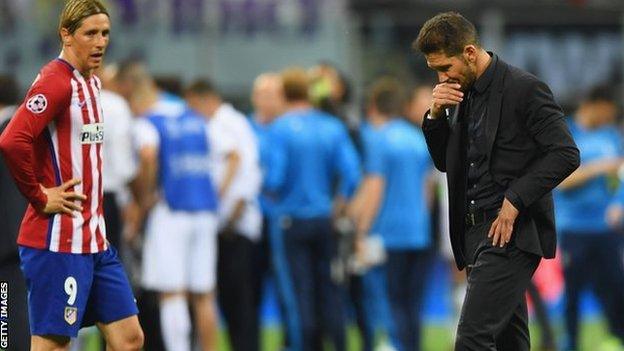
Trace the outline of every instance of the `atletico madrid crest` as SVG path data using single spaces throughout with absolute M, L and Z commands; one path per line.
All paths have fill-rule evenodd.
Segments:
M 73 325 L 77 320 L 77 314 L 78 312 L 76 307 L 71 307 L 67 306 L 69 307 L 65 307 L 64 314 L 64 318 L 66 322 L 70 325 Z

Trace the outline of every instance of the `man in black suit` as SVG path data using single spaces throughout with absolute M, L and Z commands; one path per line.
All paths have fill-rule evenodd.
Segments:
M 579 166 L 579 152 L 564 122 L 561 108 L 555 103 L 548 87 L 531 74 L 509 65 L 480 46 L 475 26 L 458 13 L 450 12 L 436 15 L 424 24 L 413 46 L 425 55 L 428 66 L 437 72 L 440 83 L 434 89 L 431 107 L 425 117 L 423 128 L 431 157 L 439 170 L 447 173 L 449 192 L 449 206 L 451 242 L 458 269 L 467 267 L 468 285 L 457 333 L 455 350 L 498 351 L 530 350 L 525 291 L 542 257 L 551 258 L 555 256 L 556 241 L 553 204 L 551 190 Z

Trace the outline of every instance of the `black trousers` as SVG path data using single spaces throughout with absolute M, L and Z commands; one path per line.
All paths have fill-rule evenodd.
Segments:
M 294 288 L 300 323 L 303 343 L 303 351 L 310 351 L 323 350 L 324 336 L 332 345 L 334 351 L 346 351 L 344 300 L 345 290 L 332 280 L 330 264 L 335 251 L 335 242 L 332 236 L 332 227 L 330 218 L 317 218 L 315 219 L 293 219 L 284 229 L 284 240 L 289 269 Z
M 596 295 L 601 302 L 608 324 L 610 332 L 624 342 L 624 267 L 622 261 L 622 240 L 619 233 L 563 233 L 561 246 L 563 257 L 566 297 L 565 301 L 565 313 L 567 340 L 566 350 L 573 350 L 578 349 L 579 318 L 578 313 L 581 292 L 586 288 L 590 288 Z
M 487 236 L 492 220 L 467 228 L 465 236 L 465 251 L 467 263 L 467 290 L 459 322 L 455 347 L 455 351 L 529 351 L 530 345 L 527 308 L 525 294 L 527 288 L 540 260 L 539 256 L 519 250 L 512 241 L 502 248 L 492 246 L 492 239 Z
M 421 350 L 421 313 L 426 285 L 433 255 L 430 249 L 413 250 L 397 250 L 389 249 L 387 263 L 388 294 L 397 337 L 401 344 L 400 350 L 411 351 Z
M 109 192 L 105 192 L 103 200 L 105 223 L 106 221 L 106 233 L 108 241 L 116 248 L 121 252 L 121 239 L 122 225 L 121 214 L 119 206 L 118 206 L 115 193 Z
M 259 347 L 259 336 L 257 318 L 258 314 L 254 270 L 255 251 L 256 247 L 251 240 L 235 232 L 229 232 L 218 235 L 217 287 L 217 295 L 219 304 L 227 325 L 230 344 L 233 351 L 257 351 Z

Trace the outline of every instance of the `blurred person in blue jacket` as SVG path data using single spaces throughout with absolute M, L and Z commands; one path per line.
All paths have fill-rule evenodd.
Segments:
M 254 81 L 252 90 L 251 99 L 253 110 L 249 117 L 250 122 L 257 138 L 261 171 L 263 175 L 266 173 L 271 147 L 268 133 L 271 123 L 284 112 L 285 105 L 280 74 L 273 72 L 266 72 L 259 75 Z M 263 217 L 261 237 L 255 248 L 254 269 L 254 294 L 256 308 L 259 312 L 262 300 L 264 287 L 267 276 L 275 272 L 271 268 L 275 266 L 269 241 L 270 217 L 271 211 L 274 200 L 268 194 L 261 192 L 259 196 L 259 202 Z M 277 299 L 280 315 L 285 316 L 285 309 L 281 299 Z M 261 316 L 257 316 L 255 332 L 259 333 Z M 289 338 L 287 328 L 284 340 L 287 346 Z
M 606 212 L 613 195 L 612 181 L 623 162 L 622 139 L 614 124 L 617 112 L 617 107 L 613 91 L 608 87 L 597 87 L 592 89 L 580 104 L 573 117 L 569 122 L 570 130 L 580 150 L 581 166 L 560 184 L 555 194 L 556 204 L 556 219 L 561 240 L 566 295 L 565 310 L 566 332 L 566 350 L 578 350 L 579 299 L 584 288 L 589 287 L 597 296 L 602 304 L 611 333 L 621 341 L 624 340 L 624 271 L 618 235 L 609 227 L 606 218 Z
M 253 111 L 249 118 L 258 140 L 259 156 L 263 174 L 267 174 L 267 166 L 269 162 L 271 149 L 269 134 L 269 129 L 273 121 L 284 112 L 285 105 L 283 89 L 280 74 L 272 72 L 267 72 L 258 76 L 254 82 L 251 99 L 253 107 Z M 270 205 L 268 200 L 265 196 L 261 196 L 261 206 L 264 214 L 268 213 Z
M 387 282 L 387 293 L 390 303 L 394 328 L 390 329 L 393 341 L 399 350 L 420 350 L 421 310 L 426 281 L 432 258 L 430 224 L 430 212 L 427 200 L 428 185 L 433 168 L 422 131 L 400 116 L 405 105 L 402 86 L 396 79 L 385 77 L 377 81 L 372 87 L 369 98 L 368 111 L 372 128 L 364 144 L 365 160 L 364 169 L 365 177 L 357 194 L 361 203 L 356 228 L 357 237 L 356 249 L 361 252 L 366 251 L 367 236 L 379 235 L 387 254 L 385 266 Z
M 296 319 L 289 322 L 298 324 L 290 341 L 294 350 L 317 350 L 322 349 L 324 335 L 328 338 L 336 351 L 345 350 L 345 321 L 342 290 L 331 278 L 330 262 L 335 249 L 332 234 L 332 216 L 334 203 L 345 203 L 350 198 L 358 184 L 360 176 L 358 157 L 345 128 L 336 118 L 313 108 L 308 98 L 309 80 L 305 70 L 298 68 L 289 68 L 281 74 L 287 111 L 271 124 L 269 134 L 272 150 L 265 180 L 265 189 L 274 194 L 276 201 L 274 210 L 286 258 L 288 272 L 286 276 L 292 283 L 294 301 L 286 304 Z

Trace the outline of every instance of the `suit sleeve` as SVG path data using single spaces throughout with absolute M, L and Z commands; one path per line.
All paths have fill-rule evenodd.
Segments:
M 57 117 L 59 113 L 68 107 L 71 96 L 69 84 L 63 84 L 61 79 L 52 76 L 48 76 L 35 82 L 29 91 L 24 102 L 17 110 L 10 123 L 0 137 L 0 150 L 19 190 L 34 207 L 40 211 L 46 206 L 47 197 L 40 188 L 33 166 L 34 141 L 43 132 L 47 125 Z
M 530 206 L 537 200 L 553 189 L 579 166 L 580 162 L 579 151 L 564 120 L 561 108 L 555 103 L 553 95 L 547 85 L 542 82 L 535 80 L 528 85 L 524 99 L 521 103 L 525 114 L 527 128 L 543 155 L 537 159 L 528 172 L 511 184 L 505 195 L 519 210 Z
M 428 119 L 429 111 L 427 111 L 423 120 L 423 125 L 422 127 L 429 152 L 436 168 L 442 172 L 446 172 L 446 153 L 449 134 L 449 127 L 447 119 L 448 118 L 442 117 L 435 119 Z

